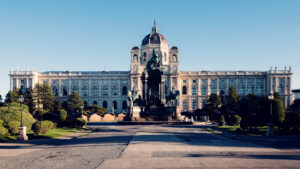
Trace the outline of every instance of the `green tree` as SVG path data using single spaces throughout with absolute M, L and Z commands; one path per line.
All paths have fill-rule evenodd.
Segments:
M 220 96 L 215 93 L 212 93 L 209 97 L 208 102 L 206 106 L 208 108 L 212 110 L 217 110 L 221 105 L 221 100 Z
M 299 110 L 300 108 L 300 99 L 296 99 L 295 101 L 294 99 L 293 105 L 292 103 L 291 108 L 295 110 Z
M 285 119 L 285 112 L 282 100 L 280 99 L 274 99 L 272 103 L 272 107 L 273 119 L 275 121 L 272 121 L 276 123 L 275 124 L 279 125 L 283 123 Z
M 32 115 L 36 110 L 36 106 L 34 100 L 33 94 L 33 90 L 31 88 L 27 88 L 25 93 L 24 100 L 24 104 L 26 104 L 28 106 L 29 110 L 29 111 Z
M 43 90 L 42 99 L 43 109 L 45 110 L 49 110 L 49 111 L 53 110 L 53 107 L 55 99 L 53 92 L 51 88 L 48 84 L 43 84 Z
M 53 109 L 55 98 L 53 94 L 53 92 L 51 88 L 48 84 L 41 84 L 43 85 L 38 84 L 35 86 L 34 93 L 34 97 L 36 102 L 38 106 L 38 110 L 39 109 L 41 104 L 44 110 L 52 111 Z
M 277 99 L 282 100 L 281 96 L 278 92 L 274 92 L 274 99 Z
M 82 105 L 83 107 L 83 101 L 82 101 L 80 96 L 78 95 L 76 91 L 73 91 L 71 95 L 68 98 L 68 103 L 67 101 L 68 107 L 67 105 L 68 109 L 68 113 L 74 113 L 82 111 L 81 110 Z
M 17 89 L 10 91 L 6 94 L 6 98 L 5 102 L 8 103 L 17 103 L 19 98 L 19 90 Z
M 237 111 L 238 107 L 238 93 L 235 87 L 233 86 L 232 85 L 229 89 L 229 95 L 227 97 L 227 102 L 228 100 L 227 106 L 230 110 Z

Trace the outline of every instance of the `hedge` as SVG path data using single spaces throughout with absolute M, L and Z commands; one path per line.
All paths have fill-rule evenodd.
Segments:
M 47 133 L 47 131 L 53 128 L 53 122 L 48 120 L 44 120 L 46 121 L 40 121 L 36 123 L 35 122 L 34 129 L 34 133 L 37 135 L 42 135 Z
M 20 122 L 18 121 L 10 121 L 8 124 L 9 129 L 12 134 L 17 134 L 18 132 L 18 127 L 20 127 Z

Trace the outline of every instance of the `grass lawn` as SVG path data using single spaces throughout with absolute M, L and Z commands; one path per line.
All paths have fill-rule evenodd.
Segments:
M 257 129 L 250 130 L 246 132 L 247 131 L 243 131 L 241 134 L 256 136 L 264 136 L 267 131 L 267 126 L 263 126 L 259 127 L 255 128 Z M 241 127 L 237 126 L 216 126 L 215 129 L 216 129 L 229 132 L 233 132 L 234 133 L 238 127 L 239 128 Z M 277 129 L 275 126 L 275 130 Z
M 71 128 L 64 127 L 60 128 L 50 129 L 47 133 L 43 135 L 44 137 L 53 138 L 62 136 L 67 135 L 74 132 L 82 131 L 85 129 L 79 128 Z
M 34 139 L 51 138 L 59 137 L 62 136 L 70 134 L 70 133 L 82 131 L 85 129 L 81 128 L 73 128 L 64 127 L 60 128 L 50 129 L 46 134 L 39 136 L 35 136 L 33 131 L 31 130 L 28 132 L 27 133 L 29 140 Z M 17 140 L 18 135 L 12 136 L 4 136 L 0 135 L 0 142 L 2 141 L 6 142 L 7 141 L 12 141 Z

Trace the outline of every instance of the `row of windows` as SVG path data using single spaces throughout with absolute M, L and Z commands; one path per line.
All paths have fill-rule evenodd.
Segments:
M 245 94 L 246 92 L 245 86 L 238 86 L 238 90 L 237 88 L 239 94 Z M 207 87 L 206 85 L 202 85 L 201 88 L 201 95 L 206 95 L 207 93 Z M 250 85 L 248 86 L 247 87 L 247 94 L 254 93 L 254 86 Z M 257 94 L 262 94 L 264 89 L 265 88 L 261 85 L 260 85 L 258 86 L 257 87 L 257 91 L 256 89 Z M 197 95 L 197 87 L 198 86 L 194 85 L 192 87 L 192 95 Z M 214 85 L 210 85 L 211 93 L 216 93 L 217 91 L 216 92 L 217 87 Z M 182 88 L 182 94 L 185 95 L 187 94 L 187 87 L 184 85 Z M 219 91 L 225 91 L 225 87 L 226 86 L 223 85 L 219 86 Z
M 192 109 L 195 110 L 198 108 L 198 101 L 197 100 L 193 100 L 192 103 Z M 188 104 L 187 100 L 183 100 L 182 105 L 183 109 L 188 109 Z M 206 102 L 205 100 L 202 100 L 201 105 L 202 108 L 205 106 Z
M 68 94 L 68 86 L 63 86 L 62 90 L 63 94 L 63 96 L 67 96 Z M 83 86 L 82 90 L 83 94 L 83 96 L 88 96 L 88 90 L 87 86 Z M 58 96 L 58 88 L 57 86 L 53 86 L 52 88 L 54 96 Z M 127 95 L 128 90 L 126 86 L 125 85 L 122 89 L 122 95 L 125 96 Z M 118 95 L 118 89 L 116 89 L 112 88 L 112 95 Z M 105 96 L 108 95 L 108 91 L 105 91 L 109 89 L 108 88 L 104 88 L 102 94 L 103 95 Z M 72 90 L 74 90 L 78 92 L 78 86 L 73 86 Z M 99 89 L 97 88 L 93 88 L 93 91 L 95 92 Z
M 122 102 L 122 109 L 127 109 L 128 108 L 127 101 L 125 100 L 123 101 Z M 116 110 L 118 109 L 118 102 L 117 101 L 113 101 L 112 103 L 112 107 Z M 107 101 L 103 101 L 101 106 L 104 108 L 108 108 L 108 102 Z M 98 102 L 97 101 L 93 101 L 94 106 L 95 105 L 98 105 Z M 88 105 L 87 101 L 84 101 L 84 105 L 87 106 Z
M 238 83 L 245 83 L 246 81 L 246 79 L 241 79 L 229 78 L 229 83 L 235 83 L 236 80 L 238 80 Z M 249 79 L 247 79 L 247 82 L 250 83 L 254 83 L 255 79 L 253 78 Z M 211 83 L 215 83 L 213 84 L 217 83 L 217 79 L 211 79 Z M 226 79 L 220 79 L 219 82 L 221 83 L 225 83 L 226 81 Z M 206 79 L 202 79 L 201 81 L 202 83 L 206 83 L 209 81 Z M 262 83 L 263 81 L 263 79 L 257 79 L 257 83 Z M 197 83 L 197 81 L 198 80 L 194 79 L 193 78 L 192 83 Z M 185 83 L 188 81 L 185 79 L 184 78 L 183 83 Z
M 141 64 L 145 64 L 147 60 L 147 54 L 145 53 L 144 52 L 142 56 L 141 54 L 140 60 Z M 133 58 L 133 62 L 136 63 L 138 62 L 138 55 L 136 54 L 134 54 Z M 174 53 L 174 56 L 173 54 L 171 58 L 173 59 L 170 61 L 175 62 L 177 61 L 177 57 Z M 166 62 L 167 62 L 167 57 L 165 52 L 163 56 L 162 55 L 162 60 Z

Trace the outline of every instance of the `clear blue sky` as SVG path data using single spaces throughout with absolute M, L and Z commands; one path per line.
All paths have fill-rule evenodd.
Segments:
M 4 97 L 9 89 L 9 79 L 8 74 L 11 67 L 17 67 L 21 70 L 26 70 L 26 67 L 34 68 L 38 71 L 63 70 L 121 70 L 129 70 L 131 47 L 135 45 L 140 46 L 143 37 L 150 32 L 155 18 L 160 32 L 167 37 L 170 46 L 174 45 L 178 46 L 180 54 L 180 70 L 257 70 L 266 71 L 272 66 L 276 66 L 280 69 L 284 69 L 284 66 L 291 66 L 294 72 L 293 81 L 293 89 L 300 88 L 300 0 L 189 0 L 157 0 L 145 1 L 121 0 L 117 1 L 111 0 L 62 0 L 10 1 L 0 0 L 0 80 L 0 94 Z

